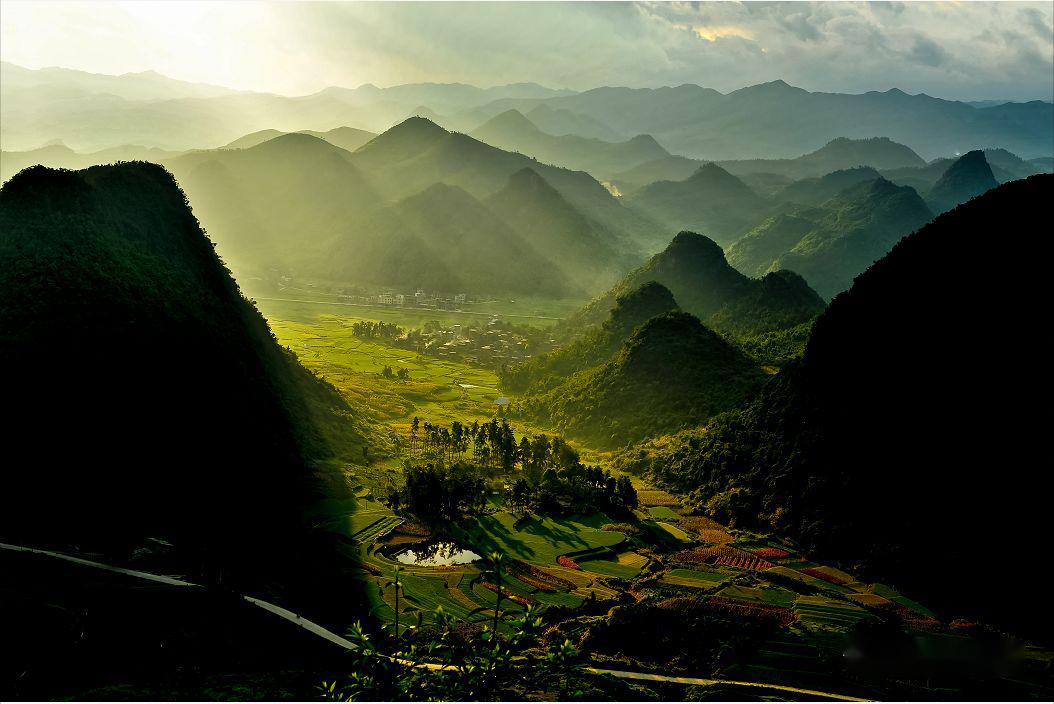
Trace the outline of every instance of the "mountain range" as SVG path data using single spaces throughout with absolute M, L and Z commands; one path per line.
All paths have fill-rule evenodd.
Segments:
M 487 121 L 469 134 L 475 138 L 502 149 L 527 154 L 542 162 L 588 172 L 600 179 L 607 179 L 615 174 L 641 164 L 671 156 L 668 152 L 649 135 L 639 135 L 627 141 L 613 142 L 571 134 L 555 136 L 541 130 L 517 110 L 508 110 Z
M 806 553 L 840 559 L 863 579 L 881 580 L 918 594 L 945 618 L 981 619 L 1042 638 L 1051 631 L 1051 615 L 1037 612 L 1009 583 L 972 579 L 975 555 L 998 554 L 1005 564 L 1021 564 L 1045 549 L 1049 475 L 1037 469 L 1034 453 L 1044 428 L 1041 418 L 1024 410 L 1034 406 L 1036 370 L 1043 365 L 1038 350 L 1014 344 L 1000 331 L 1025 329 L 1043 316 L 1047 243 L 1037 236 L 1044 228 L 1054 176 L 1044 175 L 1004 184 L 940 216 L 900 242 L 837 297 L 815 323 L 802 360 L 783 369 L 746 409 L 718 418 L 704 430 L 688 431 L 653 448 L 627 454 L 625 466 L 693 494 L 701 511 L 746 528 L 776 531 L 799 540 Z M 999 232 L 1037 241 L 1033 256 L 1013 267 L 1001 265 L 992 238 Z M 1013 526 L 1013 540 L 992 525 Z M 1000 320 L 996 330 L 981 321 Z
M 890 250 L 901 238 L 929 221 L 933 214 L 919 194 L 910 187 L 900 187 L 882 178 L 859 182 L 817 207 L 793 207 L 765 220 L 728 248 L 728 261 L 737 269 L 751 276 L 761 276 L 770 271 L 785 268 L 800 273 L 819 294 L 829 299 L 850 285 L 853 278 Z
M 752 336 L 795 327 L 812 319 L 824 308 L 824 302 L 801 277 L 789 272 L 774 272 L 760 279 L 750 279 L 729 264 L 722 249 L 710 238 L 691 232 L 680 232 L 665 249 L 568 319 L 567 326 L 572 330 L 582 330 L 602 324 L 620 297 L 649 282 L 657 282 L 669 290 L 681 309 L 714 326 L 738 336 Z
M 353 89 L 331 87 L 307 96 L 291 97 L 242 92 L 175 81 L 151 73 L 108 76 L 58 69 L 31 70 L 5 62 L 0 68 L 4 150 L 29 150 L 57 138 L 79 151 L 95 151 L 128 143 L 177 151 L 218 146 L 260 129 L 325 131 L 346 124 L 377 133 L 427 108 L 442 125 L 469 132 L 495 116 L 514 108 L 551 135 L 570 134 L 616 142 L 647 133 L 671 153 L 706 160 L 788 158 L 819 148 L 838 137 L 868 138 L 883 134 L 929 159 L 997 145 L 1029 159 L 1054 155 L 1054 104 L 1040 101 L 980 106 L 898 91 L 845 94 L 808 92 L 779 80 L 726 93 L 695 85 L 641 89 L 601 87 L 579 93 L 523 83 L 484 89 L 462 84 L 414 84 L 384 88 L 366 85 Z

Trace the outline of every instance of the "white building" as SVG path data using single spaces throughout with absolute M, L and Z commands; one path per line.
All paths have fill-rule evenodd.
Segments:
M 399 306 L 405 305 L 405 301 L 406 297 L 404 294 L 396 294 L 394 297 L 394 303 Z
M 383 305 L 391 305 L 394 301 L 392 293 L 381 293 L 378 298 L 378 302 Z
M 455 304 L 464 304 L 466 301 L 466 294 L 462 293 L 454 295 L 453 300 Z

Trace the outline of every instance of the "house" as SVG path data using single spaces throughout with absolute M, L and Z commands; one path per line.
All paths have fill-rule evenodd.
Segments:
M 406 296 L 403 294 L 396 294 L 394 297 L 394 301 L 395 305 L 401 306 L 405 305 Z
M 453 302 L 456 304 L 464 304 L 466 301 L 466 294 L 462 293 L 454 295 Z
M 383 305 L 392 305 L 394 301 L 393 295 L 390 293 L 381 293 L 378 298 L 378 302 Z

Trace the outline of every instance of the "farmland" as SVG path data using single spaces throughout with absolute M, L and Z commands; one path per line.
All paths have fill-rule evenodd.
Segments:
M 315 511 L 315 521 L 342 538 L 345 554 L 355 563 L 374 619 L 391 624 L 395 618 L 395 592 L 390 583 L 399 568 L 403 591 L 400 622 L 405 626 L 420 613 L 426 624 L 437 607 L 461 620 L 481 624 L 492 619 L 498 596 L 484 558 L 463 564 L 400 564 L 396 553 L 441 539 L 482 557 L 499 551 L 507 558 L 500 609 L 503 622 L 526 607 L 576 609 L 593 599 L 611 604 L 704 604 L 712 613 L 776 629 L 728 672 L 761 681 L 830 685 L 828 662 L 847 646 L 850 633 L 862 623 L 891 618 L 922 639 L 945 629 L 930 610 L 886 585 L 861 582 L 851 573 L 813 560 L 787 541 L 734 529 L 683 509 L 682 497 L 633 478 L 640 506 L 632 514 L 615 516 L 602 512 L 554 515 L 529 512 L 509 503 L 508 474 L 491 482 L 483 512 L 438 530 L 423 528 L 382 501 L 390 486 L 398 486 L 412 418 L 447 428 L 452 421 L 486 423 L 500 413 L 494 399 L 504 395 L 494 372 L 446 358 L 425 355 L 354 335 L 352 325 L 363 320 L 382 320 L 405 326 L 421 326 L 429 317 L 453 325 L 458 312 L 364 309 L 267 300 L 259 304 L 280 342 L 295 352 L 304 365 L 331 383 L 357 407 L 368 409 L 376 431 L 368 459 L 345 468 L 356 497 L 322 504 Z M 606 465 L 608 456 L 577 445 L 584 461 Z M 545 430 L 512 421 L 516 433 L 534 435 Z M 385 368 L 407 370 L 403 379 L 384 375 Z

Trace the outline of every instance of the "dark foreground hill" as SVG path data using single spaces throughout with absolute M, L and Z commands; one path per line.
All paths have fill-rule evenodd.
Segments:
M 1054 176 L 1036 176 L 1004 185 L 949 212 L 908 237 L 856 279 L 851 289 L 836 298 L 816 322 L 800 365 L 782 371 L 753 404 L 675 442 L 636 465 L 679 488 L 693 491 L 696 504 L 737 524 L 790 534 L 814 554 L 835 557 L 868 577 L 904 587 L 940 609 L 940 616 L 985 619 L 1049 641 L 1051 612 L 1022 597 L 1012 580 L 976 578 L 979 561 L 990 559 L 1009 571 L 1033 564 L 1048 549 L 1050 477 L 1042 458 L 1046 419 L 1034 409 L 1048 396 L 1044 355 L 1020 337 L 1046 317 L 1048 244 L 1037 238 L 1049 218 L 1049 202 Z M 992 238 L 1010 236 L 1032 243 L 1027 257 L 1001 263 Z
M 603 448 L 613 448 L 700 424 L 716 414 L 735 407 L 762 383 L 764 374 L 753 361 L 691 315 L 683 312 L 668 312 L 652 318 L 636 329 L 608 362 L 574 374 L 563 383 L 540 395 L 527 397 L 522 401 L 521 412 L 538 422 L 550 425 L 565 434 Z
M 3 541 L 66 545 L 121 554 L 154 539 L 172 544 L 187 574 L 219 579 L 287 569 L 304 547 L 303 509 L 324 491 L 340 490 L 344 480 L 323 470 L 340 453 L 358 447 L 359 420 L 336 392 L 302 368 L 291 354 L 278 346 L 261 315 L 242 296 L 199 226 L 175 180 L 160 167 L 142 162 L 70 172 L 36 167 L 20 173 L 0 190 L 0 361 L 5 372 L 4 393 L 10 416 L 4 427 L 0 531 Z
M 652 257 L 646 264 L 631 273 L 605 294 L 595 299 L 567 322 L 572 329 L 601 324 L 619 297 L 649 281 L 656 281 L 669 289 L 682 309 L 717 327 L 740 336 L 757 335 L 790 328 L 810 320 L 824 308 L 824 302 L 800 277 L 788 272 L 775 272 L 761 279 L 751 279 L 729 265 L 721 248 L 707 237 L 691 232 L 680 232 L 665 249 Z

